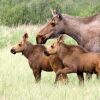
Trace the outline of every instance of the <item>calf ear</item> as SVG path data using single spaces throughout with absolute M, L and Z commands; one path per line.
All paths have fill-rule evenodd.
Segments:
M 28 39 L 28 33 L 25 33 L 23 36 L 24 41 L 25 40 Z
M 57 40 L 58 43 L 63 43 L 64 41 L 64 36 L 62 35 L 61 34 Z

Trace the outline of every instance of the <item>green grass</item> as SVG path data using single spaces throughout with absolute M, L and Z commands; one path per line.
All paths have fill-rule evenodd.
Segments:
M 27 32 L 29 35 L 29 41 L 30 41 L 35 44 L 36 44 L 36 38 L 35 40 L 36 35 L 42 27 L 41 25 L 33 25 L 35 26 L 31 25 L 21 25 L 20 27 L 20 25 L 16 27 L 1 26 L 0 27 L 0 48 L 2 48 L 7 47 L 7 46 L 16 44 L 19 40 L 21 40 L 22 37 L 25 32 Z M 71 38 L 67 36 L 65 40 L 66 43 L 71 44 L 76 43 L 74 42 L 76 41 Z M 55 39 L 51 39 L 47 41 L 47 44 L 50 44 L 55 41 Z
M 35 38 L 36 34 L 34 33 L 37 33 L 40 27 L 39 26 L 35 26 L 29 25 L 28 26 L 24 25 L 23 26 L 13 27 L 6 27 L 4 26 L 0 27 L 0 69 L 0 100 L 100 100 L 100 81 L 97 81 L 94 74 L 92 80 L 88 82 L 85 79 L 85 83 L 84 86 L 79 86 L 77 76 L 76 74 L 72 74 L 68 75 L 69 79 L 69 84 L 65 85 L 59 84 L 55 85 L 54 83 L 55 77 L 55 73 L 53 72 L 42 72 L 42 78 L 40 83 L 36 84 L 33 76 L 32 71 L 29 66 L 26 58 L 20 54 L 12 55 L 10 52 L 11 47 L 18 42 L 21 38 L 24 32 L 28 32 L 29 34 L 29 40 L 33 43 L 35 44 Z M 68 37 L 66 37 L 66 43 L 72 44 L 76 42 L 72 39 Z M 49 44 L 56 40 L 50 40 L 46 43 Z M 2 47 L 1 45 L 2 43 Z
M 35 43 L 35 37 L 38 31 L 37 32 L 39 25 L 35 26 L 29 25 L 24 25 L 20 26 L 20 25 L 16 27 L 1 26 L 0 27 L 0 48 L 2 48 L 6 47 L 10 45 L 16 44 L 22 37 L 25 32 L 27 32 L 28 33 L 30 38 L 29 38 L 31 42 Z
M 20 54 L 18 54 L 14 55 L 10 53 L 11 46 L 0 50 L 0 100 L 100 100 L 100 81 L 97 81 L 94 75 L 91 81 L 87 82 L 86 80 L 84 86 L 79 86 L 78 81 L 76 74 L 72 74 L 68 75 L 69 79 L 69 84 L 65 85 L 60 84 L 56 85 L 54 85 L 55 73 L 53 72 L 42 72 L 42 78 L 40 83 L 36 84 L 31 70 L 28 64 L 28 62 L 26 58 Z

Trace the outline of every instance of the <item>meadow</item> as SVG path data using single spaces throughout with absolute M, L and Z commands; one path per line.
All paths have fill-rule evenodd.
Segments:
M 15 27 L 0 26 L 0 100 L 100 100 L 100 80 L 97 80 L 94 74 L 92 80 L 88 81 L 85 80 L 85 82 L 84 86 L 79 86 L 77 76 L 76 74 L 72 74 L 68 75 L 69 79 L 69 83 L 65 85 L 61 84 L 54 85 L 55 75 L 55 73 L 53 72 L 42 72 L 42 77 L 41 82 L 36 84 L 31 70 L 28 64 L 28 62 L 26 58 L 20 54 L 12 55 L 10 52 L 11 47 L 17 43 L 22 37 L 22 36 L 24 33 L 25 32 L 29 33 L 29 41 L 31 41 L 34 45 L 35 43 L 35 37 L 38 32 L 38 30 L 40 30 L 42 26 L 40 25 L 35 25 L 35 26 L 28 24 L 30 25 L 23 25 Z M 66 43 L 72 44 L 76 44 L 76 42 L 72 39 L 68 37 L 66 37 Z M 49 40 L 46 45 L 50 44 L 55 40 Z

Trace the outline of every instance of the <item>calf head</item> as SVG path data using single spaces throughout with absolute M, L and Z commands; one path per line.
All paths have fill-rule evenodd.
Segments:
M 45 53 L 44 51 L 45 55 L 49 56 L 50 55 L 56 54 L 60 48 L 60 44 L 64 42 L 63 38 L 64 40 L 63 35 L 59 36 L 59 37 L 56 42 L 54 42 L 51 46 L 47 47 Z
M 17 44 L 15 44 L 17 45 L 11 48 L 11 53 L 14 54 L 22 52 L 27 48 L 27 44 L 28 34 L 26 32 L 23 36 L 23 39 Z

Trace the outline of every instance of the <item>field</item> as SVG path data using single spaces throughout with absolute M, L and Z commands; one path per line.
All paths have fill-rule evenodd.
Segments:
M 36 84 L 34 80 L 34 77 L 30 68 L 29 67 L 28 62 L 26 58 L 20 54 L 12 55 L 10 52 L 11 47 L 18 42 L 21 38 L 24 32 L 28 32 L 29 34 L 29 40 L 33 43 L 35 44 L 35 36 L 38 31 L 41 27 L 40 25 L 35 26 L 29 25 L 25 25 L 16 27 L 11 27 L 1 26 L 0 29 L 0 100 L 100 100 L 100 80 L 96 80 L 96 78 L 94 74 L 92 80 L 88 81 L 85 80 L 85 82 L 84 86 L 79 86 L 77 76 L 76 74 L 72 74 L 68 75 L 69 79 L 69 83 L 67 85 L 59 84 L 55 85 L 54 83 L 55 77 L 55 73 L 53 72 L 47 73 L 49 72 L 42 72 L 42 78 L 40 83 Z M 75 41 L 72 39 L 68 37 L 66 37 L 66 42 L 70 44 L 74 43 L 75 45 Z M 49 40 L 47 44 L 52 44 L 50 43 L 54 40 Z

